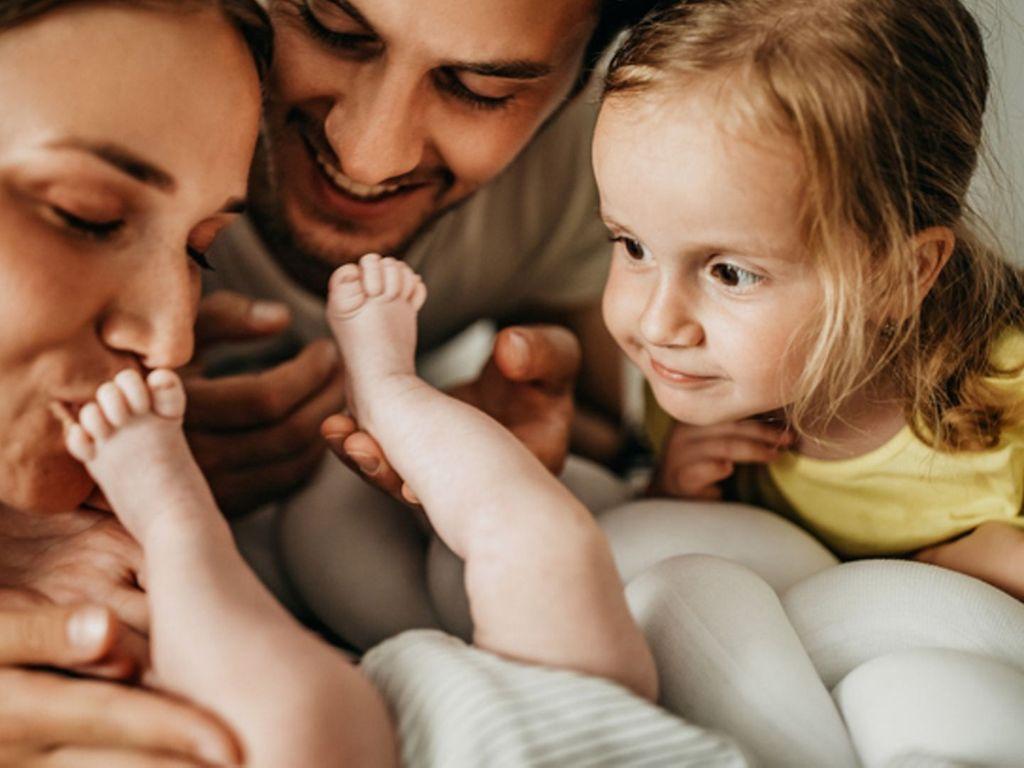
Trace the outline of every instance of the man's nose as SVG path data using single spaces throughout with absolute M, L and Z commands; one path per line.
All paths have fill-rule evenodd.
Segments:
M 386 63 L 380 63 L 373 77 L 361 79 L 336 103 L 328 115 L 325 125 L 326 136 L 339 160 L 342 172 L 352 180 L 368 185 L 382 184 L 396 179 L 415 170 L 423 159 L 426 132 L 425 115 L 417 82 L 410 76 L 389 70 Z
M 179 368 L 191 360 L 194 350 L 194 322 L 200 288 L 198 276 L 186 258 L 183 246 L 180 253 L 170 252 L 155 256 L 134 274 L 126 276 L 100 323 L 100 339 L 111 349 L 135 356 L 148 368 Z
M 640 332 L 645 341 L 653 346 L 674 347 L 691 347 L 700 345 L 704 339 L 703 329 L 690 310 L 687 299 L 675 286 L 663 281 L 652 293 L 641 317 Z

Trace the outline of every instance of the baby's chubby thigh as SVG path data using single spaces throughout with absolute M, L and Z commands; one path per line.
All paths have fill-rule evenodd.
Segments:
M 598 522 L 608 537 L 622 580 L 627 582 L 657 563 L 677 555 L 710 555 L 739 563 L 757 574 L 779 593 L 810 576 L 838 564 L 836 557 L 809 534 L 791 522 L 773 513 L 744 504 L 666 499 L 641 499 L 609 509 L 598 515 Z
M 426 587 L 425 567 L 428 539 L 409 508 L 369 485 L 330 456 L 309 486 L 287 501 L 279 516 L 279 542 L 281 559 L 288 579 L 307 607 L 337 635 L 361 649 L 372 647 L 383 640 L 410 629 L 439 627 Z

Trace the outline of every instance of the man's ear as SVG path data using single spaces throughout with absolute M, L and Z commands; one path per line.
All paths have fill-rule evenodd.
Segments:
M 934 284 L 938 276 L 953 254 L 957 239 L 951 228 L 943 226 L 935 226 L 924 230 L 916 234 L 912 241 L 917 273 L 915 278 L 916 288 L 916 306 L 920 305 Z

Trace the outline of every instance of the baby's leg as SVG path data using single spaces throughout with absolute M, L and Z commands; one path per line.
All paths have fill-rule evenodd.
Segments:
M 420 279 L 402 263 L 373 255 L 338 270 L 333 277 L 327 317 L 345 358 L 349 403 L 362 427 L 378 440 L 392 464 L 420 498 L 439 536 L 466 562 L 466 582 L 477 642 L 481 647 L 535 663 L 572 668 L 611 678 L 650 696 L 654 688 L 654 669 L 648 649 L 630 616 L 606 540 L 584 506 L 546 471 L 530 452 L 488 416 L 433 389 L 414 374 L 416 315 L 426 296 Z
M 99 389 L 95 403 L 87 404 L 67 426 L 66 439 L 71 454 L 83 461 L 123 523 L 143 547 L 152 617 L 153 666 L 160 684 L 222 715 L 242 740 L 248 765 L 281 768 L 316 765 L 394 765 L 396 747 L 385 705 L 368 681 L 338 653 L 301 628 L 266 591 L 243 562 L 206 483 L 190 453 L 181 427 L 186 401 L 180 380 L 170 371 L 156 371 L 145 381 L 135 371 L 125 371 Z

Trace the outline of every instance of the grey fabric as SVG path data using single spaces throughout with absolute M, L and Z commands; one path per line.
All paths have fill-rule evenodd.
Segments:
M 364 671 L 385 696 L 394 714 L 402 748 L 403 765 L 409 768 L 516 767 L 547 768 L 687 768 L 691 766 L 723 768 L 749 765 L 741 750 L 731 740 L 681 720 L 608 681 L 564 671 L 521 664 L 481 651 L 436 630 L 409 631 L 374 648 L 363 660 Z

